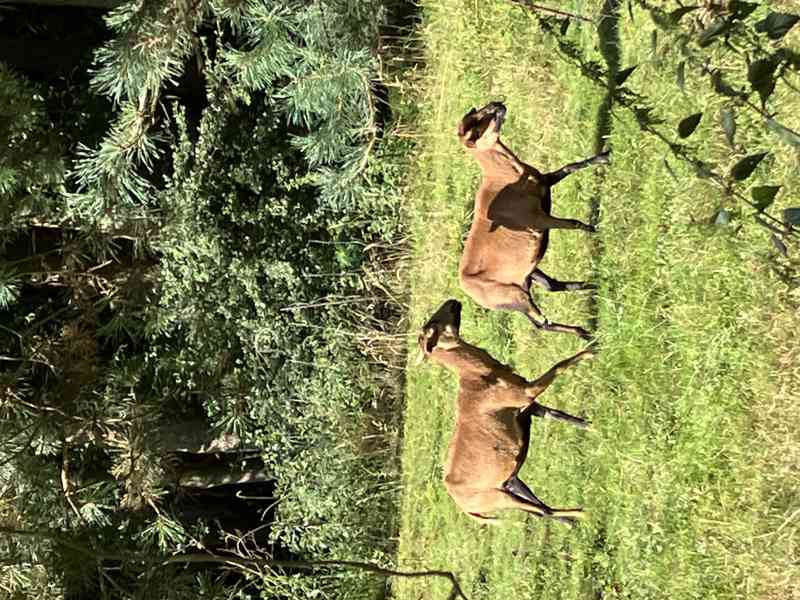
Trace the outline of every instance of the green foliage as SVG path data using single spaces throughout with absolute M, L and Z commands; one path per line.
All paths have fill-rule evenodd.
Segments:
M 300 10 L 291 10 L 284 6 L 261 7 L 251 12 L 243 11 L 237 15 L 236 23 L 246 41 L 243 49 L 232 48 L 222 52 L 222 58 L 234 72 L 238 82 L 248 90 L 272 89 L 270 96 L 279 101 L 288 121 L 303 133 L 290 135 L 291 143 L 299 148 L 315 174 L 314 182 L 321 190 L 323 199 L 333 210 L 350 210 L 364 192 L 361 178 L 367 157 L 377 133 L 370 82 L 375 76 L 377 65 L 370 49 L 382 8 L 371 2 L 370 1 L 313 3 Z
M 109 12 L 105 19 L 107 26 L 114 34 L 113 39 L 97 51 L 95 57 L 96 68 L 92 82 L 95 90 L 110 97 L 117 105 L 126 100 L 134 103 L 142 112 L 158 98 L 165 83 L 178 81 L 183 71 L 185 62 L 196 44 L 194 35 L 206 8 L 203 2 L 192 2 L 180 0 L 173 2 L 136 2 L 124 3 Z
M 204 2 L 192 3 L 187 0 L 176 0 L 167 3 L 149 2 L 122 4 L 107 15 L 106 24 L 116 36 L 95 53 L 95 70 L 92 82 L 95 91 L 105 95 L 116 105 L 121 107 L 114 123 L 97 148 L 82 146 L 72 174 L 79 184 L 79 193 L 71 197 L 71 210 L 87 220 L 106 220 L 116 209 L 121 215 L 130 214 L 131 208 L 145 205 L 153 190 L 147 176 L 152 171 L 164 140 L 156 124 L 160 97 L 166 85 L 176 84 L 183 74 L 186 60 L 199 45 L 195 35 L 207 9 Z
M 751 189 L 751 195 L 755 203 L 758 210 L 763 210 L 769 207 L 774 201 L 776 195 L 782 186 L 757 186 Z
M 399 223 L 390 204 L 369 200 L 362 210 L 335 211 L 316 194 L 300 151 L 284 141 L 288 137 L 276 103 L 263 102 L 257 112 L 238 102 L 233 110 L 223 111 L 224 100 L 213 94 L 193 145 L 183 117 L 177 118 L 179 149 L 174 159 L 176 170 L 160 199 L 166 223 L 153 245 L 161 256 L 159 302 L 148 317 L 161 371 L 159 378 L 176 382 L 172 393 L 178 398 L 188 391 L 203 398 L 213 424 L 263 448 L 264 463 L 278 481 L 281 499 L 272 538 L 293 550 L 318 556 L 353 552 L 368 533 L 361 510 L 364 498 L 376 499 L 392 472 L 370 479 L 363 476 L 371 459 L 358 457 L 362 414 L 378 391 L 373 375 L 354 341 L 353 318 L 374 300 L 359 271 L 367 260 L 363 250 L 367 243 L 395 234 Z M 359 224 L 371 219 L 372 228 Z
M 783 40 L 797 20 L 793 15 L 768 12 L 764 6 L 750 2 L 710 3 L 701 7 L 676 5 L 671 9 L 642 0 L 635 0 L 635 4 L 646 10 L 656 27 L 652 32 L 652 39 L 662 38 L 662 50 L 653 45 L 653 62 L 663 68 L 674 69 L 676 88 L 699 101 L 693 103 L 691 114 L 680 120 L 677 128 L 679 140 L 687 139 L 694 134 L 705 114 L 704 105 L 725 101 L 717 109 L 731 154 L 727 161 L 733 165 L 724 170 L 704 157 L 702 148 L 694 144 L 672 142 L 668 134 L 658 127 L 657 100 L 633 85 L 617 86 L 619 65 L 610 61 L 608 73 L 595 61 L 589 60 L 573 41 L 561 33 L 551 20 L 539 18 L 544 30 L 556 39 L 560 52 L 580 67 L 584 75 L 598 84 L 609 86 L 607 101 L 628 109 L 635 117 L 643 131 L 658 138 L 675 157 L 691 165 L 697 177 L 711 180 L 723 194 L 757 210 L 751 214 L 755 222 L 769 230 L 771 236 L 778 235 L 785 244 L 798 244 L 800 232 L 764 211 L 767 207 L 762 201 L 751 201 L 739 186 L 753 174 L 757 166 L 770 152 L 751 153 L 756 149 L 745 147 L 742 140 L 759 137 L 752 128 L 761 126 L 775 135 L 773 140 L 764 140 L 769 150 L 777 139 L 795 148 L 800 145 L 800 135 L 785 123 L 793 117 L 791 110 L 784 111 L 772 100 L 779 90 L 783 95 L 797 91 L 791 79 L 800 73 L 800 63 L 794 50 Z M 708 76 L 716 98 L 703 100 L 709 91 L 695 75 Z M 620 20 L 619 15 L 609 15 L 608 20 Z M 726 210 L 725 215 L 734 219 L 734 213 Z M 615 29 L 607 25 L 599 33 Z M 769 42 L 759 33 L 768 33 Z M 734 143 L 738 129 L 739 144 Z M 752 100 L 757 93 L 760 103 Z M 695 19 L 685 18 L 692 13 Z
M 800 15 L 782 13 L 778 13 L 770 11 L 766 18 L 756 23 L 755 30 L 761 33 L 766 33 L 768 38 L 772 40 L 778 40 L 784 37 L 788 32 L 800 19 Z
M 385 9 L 380 2 L 272 3 L 174 2 L 125 3 L 105 17 L 113 38 L 96 52 L 90 92 L 103 95 L 114 108 L 102 134 L 88 127 L 75 141 L 43 110 L 62 89 L 41 91 L 5 70 L 0 102 L 13 146 L 0 162 L 20 231 L 7 237 L 8 260 L 0 264 L 0 410 L 4 416 L 0 446 L 1 488 L 12 500 L 9 516 L 21 528 L 42 533 L 26 555 L 9 547 L 7 556 L 21 566 L 36 556 L 64 594 L 134 597 L 197 597 L 193 575 L 149 577 L 146 564 L 128 560 L 118 573 L 102 558 L 137 551 L 159 556 L 216 549 L 200 540 L 219 534 L 213 515 L 189 521 L 182 513 L 175 449 L 164 442 L 164 431 L 190 416 L 207 429 L 206 443 L 219 434 L 233 434 L 249 451 L 260 450 L 264 471 L 274 477 L 276 504 L 268 498 L 258 513 L 276 521 L 257 524 L 282 553 L 319 558 L 387 559 L 397 472 L 387 447 L 395 438 L 396 417 L 387 407 L 392 377 L 367 344 L 390 330 L 399 310 L 388 292 L 403 229 L 398 192 L 403 175 L 395 157 L 407 150 L 400 141 L 379 137 L 372 82 L 379 78 L 375 48 Z M 379 583 L 359 573 L 277 576 L 262 583 L 289 597 L 365 597 Z M 58 177 L 22 169 L 57 155 Z M 31 146 L 49 127 L 65 145 Z M 267 551 L 246 538 L 236 551 Z M 30 205 L 31 189 L 54 206 Z M 69 552 L 69 540 L 77 540 L 84 553 Z M 221 582 L 203 579 L 209 591 Z M 56 224 L 38 225 L 56 214 Z
M 58 210 L 53 205 L 52 196 L 63 190 L 65 171 L 62 143 L 57 132 L 52 128 L 45 106 L 46 90 L 27 81 L 0 61 L 0 139 L 4 140 L 0 152 L 0 219 L 6 232 L 18 228 L 33 216 L 43 220 L 49 219 Z
M 74 174 L 82 192 L 72 198 L 74 209 L 89 217 L 102 218 L 103 213 L 143 205 L 151 192 L 149 176 L 163 143 L 158 102 L 166 87 L 182 79 L 192 54 L 200 65 L 210 59 L 196 33 L 204 19 L 211 19 L 218 34 L 212 40 L 214 52 L 226 67 L 216 74 L 232 88 L 262 96 L 273 105 L 278 101 L 281 113 L 291 126 L 286 138 L 301 151 L 323 199 L 335 210 L 350 210 L 365 192 L 363 178 L 365 166 L 377 134 L 370 82 L 376 78 L 377 64 L 372 48 L 386 9 L 372 0 L 319 2 L 301 6 L 290 2 L 270 4 L 243 3 L 234 5 L 177 0 L 164 5 L 154 2 L 125 4 L 111 12 L 106 21 L 117 36 L 96 53 L 94 87 L 122 108 L 115 124 L 97 149 L 83 147 Z
M 682 119 L 678 126 L 678 133 L 680 138 L 687 138 L 693 133 L 701 121 L 702 113 L 695 113 Z
M 73 201 L 74 212 L 87 219 L 120 205 L 131 204 L 135 206 L 146 204 L 149 197 L 153 192 L 153 188 L 148 180 L 136 170 L 138 165 L 150 170 L 159 157 L 159 145 L 160 137 L 149 129 L 146 116 L 134 103 L 125 102 L 109 132 L 96 150 L 82 145 L 78 147 L 78 159 L 75 164 L 78 184 L 85 190 L 95 190 L 95 193 L 86 193 L 76 196 Z M 97 190 L 104 190 L 104 195 Z
M 723 108 L 721 111 L 721 120 L 727 143 L 731 148 L 735 148 L 736 122 L 734 112 L 729 108 Z
M 760 153 L 744 157 L 740 160 L 732 167 L 730 175 L 734 180 L 739 181 L 747 179 L 753 172 L 759 164 L 769 153 Z
M 6 309 L 14 303 L 19 297 L 20 290 L 19 289 L 21 282 L 11 266 L 4 265 L 0 265 L 0 310 Z

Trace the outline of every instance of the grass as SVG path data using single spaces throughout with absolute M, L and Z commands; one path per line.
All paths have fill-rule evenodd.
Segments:
M 677 160 L 669 159 L 677 180 L 664 168 L 665 144 L 642 131 L 629 113 L 617 106 L 611 121 L 612 166 L 579 171 L 554 189 L 554 214 L 587 220 L 596 205 L 600 232 L 595 238 L 575 231 L 554 231 L 542 269 L 559 280 L 591 279 L 601 286 L 597 293 L 535 294 L 544 313 L 557 322 L 595 325 L 602 354 L 562 376 L 543 398 L 544 403 L 591 418 L 597 431 L 588 433 L 557 423 L 535 423 L 530 455 L 520 476 L 551 506 L 583 506 L 590 516 L 574 528 L 505 512 L 505 527 L 483 529 L 457 511 L 441 484 L 442 466 L 452 428 L 456 380 L 439 366 L 408 364 L 403 460 L 403 487 L 399 563 L 402 568 L 442 568 L 456 572 L 469 598 L 799 598 L 800 448 L 796 432 L 800 423 L 797 318 L 800 295 L 789 264 L 776 259 L 764 229 L 755 226 L 742 206 Z M 503 138 L 522 159 L 549 170 L 594 153 L 604 91 L 562 58 L 532 16 L 509 2 L 430 1 L 423 4 L 422 40 L 426 48 L 426 68 L 418 83 L 416 127 L 424 141 L 414 161 L 409 207 L 413 244 L 410 323 L 420 325 L 445 298 L 463 300 L 462 335 L 531 378 L 578 350 L 582 342 L 567 335 L 537 333 L 522 316 L 484 311 L 463 295 L 457 283 L 457 266 L 480 172 L 458 146 L 454 126 L 468 108 L 502 96 L 509 110 Z M 675 87 L 675 57 L 667 47 L 651 50 L 653 24 L 647 13 L 635 8 L 632 19 L 623 9 L 619 24 L 621 66 L 639 64 L 627 85 L 650 98 L 670 133 L 685 115 L 702 111 L 705 117 L 690 141 L 702 158 L 712 160 L 723 173 L 745 154 L 730 152 L 717 118 L 724 102 L 687 71 L 687 95 Z M 749 153 L 768 148 L 774 156 L 751 177 L 754 184 L 782 181 L 781 206 L 791 201 L 787 192 L 800 186 L 797 153 L 775 141 L 748 116 L 739 115 L 739 142 Z M 447 598 L 450 589 L 444 582 L 396 581 L 394 593 L 398 599 Z M 596 31 L 585 25 L 567 34 L 590 57 L 602 61 Z M 782 89 L 772 102 L 796 129 L 800 115 L 797 95 Z M 577 0 L 564 8 L 595 17 L 603 3 Z M 729 227 L 709 224 L 718 207 L 730 208 L 735 218 Z

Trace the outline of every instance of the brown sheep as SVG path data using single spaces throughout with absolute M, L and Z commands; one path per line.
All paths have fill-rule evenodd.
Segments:
M 537 268 L 547 249 L 550 228 L 579 229 L 594 233 L 594 226 L 572 219 L 562 219 L 551 216 L 551 187 L 573 172 L 591 165 L 608 163 L 608 152 L 563 167 L 557 171 L 545 174 L 518 159 L 498 138 L 506 113 L 505 105 L 494 101 L 479 110 L 472 109 L 464 117 L 458 127 L 459 139 L 468 152 L 478 163 L 482 171 L 482 180 L 475 197 L 474 216 L 460 263 L 459 274 L 462 289 L 481 306 L 495 310 L 513 310 L 525 314 L 537 328 L 547 331 L 569 332 L 589 340 L 590 334 L 580 327 L 549 322 L 532 300 L 530 293 L 531 284 L 536 284 L 549 291 L 582 290 L 595 288 L 586 282 L 564 282 L 553 279 Z
M 568 522 L 583 515 L 581 509 L 554 509 L 543 503 L 517 476 L 526 458 L 530 436 L 531 416 L 555 418 L 585 428 L 588 424 L 582 419 L 540 404 L 535 400 L 565 369 L 594 355 L 591 350 L 585 350 L 557 364 L 536 380 L 529 381 L 514 373 L 511 368 L 498 362 L 485 351 L 467 343 L 459 337 L 461 305 L 457 300 L 448 300 L 423 327 L 418 342 L 423 355 L 455 372 L 459 378 L 455 430 L 449 446 L 443 483 L 456 504 L 469 516 L 482 523 L 491 523 L 496 519 L 485 514 L 497 510 L 515 508 L 543 517 L 551 517 Z

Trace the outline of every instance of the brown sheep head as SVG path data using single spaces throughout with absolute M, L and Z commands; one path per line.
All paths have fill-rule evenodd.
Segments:
M 429 357 L 438 351 L 447 351 L 459 347 L 462 343 L 459 334 L 462 304 L 456 300 L 452 299 L 447 301 L 440 307 L 423 327 L 418 339 L 418 343 L 423 357 Z
M 464 116 L 459 124 L 457 133 L 462 144 L 469 149 L 485 149 L 490 147 L 499 140 L 499 133 L 505 118 L 507 109 L 502 102 L 491 102 L 479 110 L 473 108 Z

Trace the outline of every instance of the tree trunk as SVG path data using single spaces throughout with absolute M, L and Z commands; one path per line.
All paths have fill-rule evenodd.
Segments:
M 227 485 L 264 482 L 271 481 L 273 478 L 260 460 L 253 460 L 241 465 L 234 465 L 223 462 L 211 464 L 184 467 L 178 471 L 178 486 L 183 488 L 206 489 Z
M 205 420 L 199 418 L 190 419 L 177 423 L 171 423 L 160 426 L 155 432 L 152 444 L 163 452 L 179 452 L 191 454 L 202 454 L 236 452 L 251 450 L 258 451 L 254 448 L 242 448 L 240 439 L 236 435 L 225 434 L 214 437 Z

